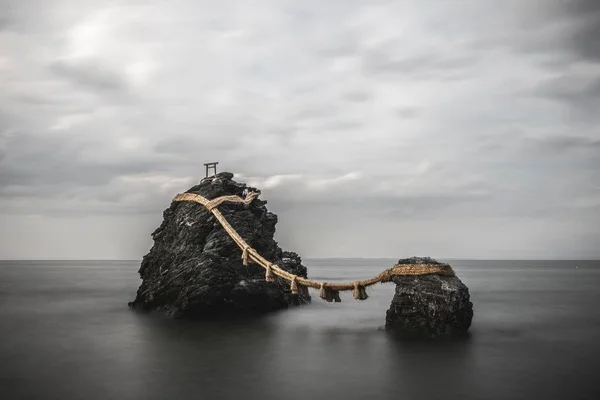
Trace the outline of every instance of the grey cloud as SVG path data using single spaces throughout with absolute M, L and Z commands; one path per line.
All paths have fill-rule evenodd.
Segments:
M 335 209 L 351 218 L 359 214 L 366 217 L 408 221 L 425 220 L 433 221 L 449 217 L 470 220 L 477 218 L 544 218 L 550 215 L 565 217 L 581 217 L 587 211 L 567 207 L 565 203 L 572 198 L 571 188 L 563 186 L 561 176 L 542 184 L 534 181 L 530 187 L 526 186 L 516 189 L 502 188 L 493 180 L 462 185 L 451 191 L 440 191 L 428 195 L 407 193 L 394 195 L 383 193 L 366 197 L 356 196 L 349 196 L 342 199 L 338 197 L 332 198 L 316 196 L 310 199 L 310 209 L 317 214 Z M 289 214 L 306 208 L 306 199 L 283 197 L 278 193 L 266 190 L 265 194 L 276 211 Z M 569 177 L 569 181 L 576 181 L 574 188 L 589 179 L 585 177 Z M 370 181 L 368 176 L 361 186 Z M 452 174 L 448 174 L 447 180 L 452 180 Z M 528 171 L 520 171 L 522 175 Z M 595 193 L 592 188 L 590 193 Z M 378 180 L 374 177 L 370 180 Z
M 515 52 L 518 56 L 537 60 L 538 64 L 552 70 L 559 71 L 566 66 L 583 60 L 596 61 L 600 60 L 600 45 L 597 38 L 600 34 L 600 18 L 599 3 L 595 0 L 571 0 L 559 2 L 550 2 L 543 0 L 530 0 L 517 2 L 506 1 L 506 8 L 492 10 L 482 2 L 480 12 L 471 16 L 471 20 L 462 29 L 476 29 L 483 33 L 476 36 L 465 36 L 468 47 L 482 56 L 500 51 Z M 460 28 L 458 32 L 465 33 Z
M 92 62 L 87 62 L 83 64 L 75 64 L 62 61 L 57 61 L 49 66 L 49 69 L 58 76 L 88 89 L 100 91 L 116 91 L 121 92 L 126 90 L 127 86 L 123 78 L 116 73 L 102 67 L 98 61 Z
M 419 113 L 419 109 L 416 107 L 401 107 L 396 110 L 396 114 L 399 118 L 404 119 L 411 119 L 417 117 Z
M 16 103 L 26 107 L 29 106 L 34 106 L 53 108 L 61 112 L 70 113 L 81 113 L 93 111 L 93 108 L 88 104 L 83 103 L 78 103 L 74 100 L 79 97 L 75 94 L 71 95 L 67 95 L 54 93 L 42 93 L 35 95 L 34 94 L 25 92 L 26 93 L 16 93 L 9 98 Z
M 18 15 L 18 11 L 19 5 L 12 0 L 0 0 L 0 10 L 3 10 L 0 14 L 0 32 L 4 30 L 11 30 L 18 24 L 19 20 Z
M 384 216 L 391 217 L 395 217 L 399 216 L 404 218 L 419 219 L 434 219 L 446 215 L 460 216 L 463 213 L 457 213 L 461 208 L 470 209 L 475 204 L 489 204 L 490 199 L 490 195 L 485 193 L 475 194 L 466 193 L 456 193 L 441 195 L 400 197 L 392 198 L 381 198 L 376 201 L 375 212 L 380 213 Z
M 371 99 L 371 95 L 368 91 L 362 90 L 356 90 L 354 91 L 350 91 L 346 93 L 341 97 L 347 101 L 359 103 L 365 102 Z
M 590 79 L 582 78 L 566 73 L 558 77 L 541 84 L 537 91 L 540 95 L 568 101 L 574 101 L 579 103 L 583 103 L 600 98 L 600 67 L 599 65 L 598 76 Z
M 0 202 L 4 213 L 9 213 L 15 215 L 23 215 L 39 213 L 43 216 L 69 218 L 86 217 L 92 215 L 114 216 L 116 215 L 124 218 L 134 215 L 160 215 L 161 212 L 168 207 L 173 196 L 168 195 L 158 196 L 149 196 L 142 201 L 129 204 L 124 203 L 123 199 L 126 195 L 119 193 L 112 194 L 109 196 L 100 193 L 94 198 L 90 197 L 77 200 L 66 198 L 48 198 L 43 210 L 35 203 L 25 203 L 22 199 L 32 197 L 25 193 L 14 196 L 14 202 L 4 205 Z M 6 199 L 11 200 L 10 195 Z M 34 196 L 41 194 L 35 193 Z
M 338 130 L 350 132 L 355 131 L 364 127 L 363 123 L 356 121 L 348 121 L 340 120 L 338 121 L 333 121 L 323 124 L 323 130 L 326 131 L 338 131 Z
M 318 49 L 316 53 L 320 56 L 330 58 L 334 58 L 352 56 L 356 56 L 360 52 L 361 48 L 358 43 L 359 39 L 356 34 L 350 33 L 345 33 L 347 34 L 341 37 L 339 42 L 326 42 Z
M 381 49 L 383 50 L 371 51 L 363 55 L 363 62 L 364 70 L 366 74 L 409 77 L 415 79 L 458 80 L 463 79 L 468 76 L 467 71 L 477 62 L 477 58 L 473 55 L 439 54 L 431 53 L 410 57 L 396 59 L 391 56 L 389 49 Z
M 596 0 L 573 0 L 565 4 L 564 9 L 568 17 L 573 18 L 575 26 L 568 42 L 578 54 L 587 59 L 600 61 L 600 24 L 600 3 Z
M 596 139 L 574 136 L 558 136 L 554 137 L 549 137 L 534 139 L 530 139 L 534 144 L 553 151 L 562 152 L 574 149 L 582 149 L 589 150 L 600 157 L 600 138 Z
M 175 163 L 179 162 L 179 170 L 194 174 L 200 177 L 204 176 L 204 167 L 202 163 L 212 161 L 219 161 L 218 170 L 222 171 L 224 167 L 229 172 L 242 171 L 250 175 L 261 172 L 260 159 L 258 156 L 250 152 L 244 152 L 241 147 L 232 143 L 223 142 L 219 141 L 219 129 L 215 129 L 212 135 L 208 134 L 202 138 L 178 135 L 174 137 L 161 140 L 154 146 L 154 151 L 158 154 L 163 155 L 171 155 L 175 157 Z M 277 149 L 277 142 L 272 146 Z
M 524 20 L 519 29 L 520 40 L 512 39 L 511 47 L 518 51 L 533 53 L 554 54 L 553 58 L 546 61 L 546 66 L 559 68 L 582 59 L 596 62 L 600 60 L 600 41 L 596 38 L 600 37 L 600 3 L 595 0 L 569 0 L 569 1 L 550 3 L 542 1 L 538 3 L 538 7 L 531 7 L 529 17 Z
M 154 146 L 154 150 L 158 153 L 171 154 L 191 154 L 196 153 L 204 147 L 208 147 L 205 142 L 201 139 L 185 136 L 176 136 L 161 140 Z M 222 144 L 219 148 L 219 150 L 225 150 L 229 148 L 227 144 Z M 214 145 L 209 148 L 215 149 Z
M 154 146 L 154 150 L 159 153 L 175 154 L 190 153 L 196 148 L 200 145 L 199 141 L 186 137 L 179 137 L 175 138 L 170 138 L 160 141 Z
M 36 194 L 40 196 L 55 195 L 62 192 L 67 188 L 76 187 L 99 186 L 108 184 L 112 179 L 121 175 L 143 173 L 165 169 L 171 161 L 162 161 L 158 158 L 143 160 L 104 160 L 100 162 L 90 162 L 80 154 L 89 147 L 91 143 L 55 137 L 36 136 L 25 134 L 20 134 L 10 138 L 3 152 L 4 156 L 0 164 L 0 195 L 31 195 Z M 31 187 L 38 188 L 32 192 Z
M 337 108 L 331 105 L 310 105 L 312 106 L 307 106 L 295 112 L 292 116 L 293 119 L 297 121 L 303 121 L 315 119 L 319 119 L 325 117 L 329 117 L 337 113 Z
M 427 221 L 436 222 L 449 217 L 454 218 L 458 221 L 470 221 L 474 219 L 497 218 L 508 218 L 543 219 L 550 215 L 563 218 L 581 218 L 591 209 L 583 210 L 565 207 L 565 200 L 554 195 L 550 195 L 534 187 L 523 191 L 495 191 L 487 193 L 458 193 L 441 195 L 400 197 L 380 196 L 370 199 L 360 199 L 350 198 L 341 202 L 334 203 L 323 200 L 310 203 L 310 208 L 318 214 L 334 209 L 348 218 L 364 217 L 409 223 L 411 221 Z M 286 215 L 303 209 L 302 201 L 293 202 L 276 198 L 271 198 L 270 204 L 278 211 Z M 480 229 L 482 234 L 493 227 L 487 227 L 482 223 Z M 484 190 L 490 189 L 494 185 L 481 185 Z M 460 230 L 460 222 L 457 222 L 456 230 Z M 439 228 L 445 229 L 445 225 Z
M 393 197 L 380 197 L 361 205 L 366 209 L 366 205 L 374 207 L 366 212 L 388 218 L 400 218 L 409 220 L 437 220 L 450 216 L 467 220 L 475 218 L 487 218 L 491 216 L 498 218 L 544 218 L 549 215 L 562 216 L 582 216 L 586 211 L 565 207 L 565 199 L 535 187 L 512 191 L 496 188 L 493 182 L 472 185 L 470 189 L 465 188 L 464 192 L 425 196 Z
M 515 155 L 536 154 L 536 155 L 569 153 L 571 151 L 577 151 L 579 150 L 588 151 L 590 155 L 599 156 L 600 137 L 597 138 L 579 135 L 577 132 L 561 135 L 550 135 L 539 137 L 526 136 L 518 132 L 507 132 L 501 136 L 487 136 L 483 135 L 476 140 L 477 146 L 483 151 L 489 154 L 492 154 L 497 151 L 507 151 Z
M 224 154 L 233 152 L 241 148 L 243 140 L 248 140 L 254 136 L 272 133 L 263 128 L 260 123 L 254 123 L 240 119 L 228 121 L 203 121 L 192 125 L 184 124 L 174 124 L 175 133 L 157 141 L 154 147 L 155 151 L 160 154 L 179 154 L 183 155 L 196 154 L 198 157 L 207 156 L 211 153 Z
M 12 97 L 15 102 L 33 105 L 40 105 L 44 106 L 49 105 L 68 105 L 68 103 L 54 97 L 39 95 L 36 96 L 28 94 L 19 94 Z
M 600 107 L 600 65 L 599 63 L 597 76 L 591 78 L 579 76 L 572 73 L 565 73 L 558 77 L 542 83 L 538 87 L 534 89 L 533 94 L 541 97 L 559 102 L 570 108 L 573 113 L 583 115 L 592 121 L 600 121 L 600 116 L 597 111 Z
M 0 15 L 0 31 L 4 30 L 10 27 L 12 23 L 12 20 L 10 19 L 8 15 Z

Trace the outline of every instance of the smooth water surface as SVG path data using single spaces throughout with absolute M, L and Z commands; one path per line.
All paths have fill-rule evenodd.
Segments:
M 313 304 L 255 320 L 240 321 L 187 322 L 131 311 L 127 307 L 139 285 L 138 261 L 108 262 L 17 262 L 1 261 L 0 266 L 0 400 L 25 399 L 179 399 L 456 399 L 600 399 L 600 311 L 600 261 L 449 261 L 470 289 L 475 313 L 470 339 L 431 343 L 404 343 L 383 331 L 385 312 L 393 295 L 393 284 L 379 285 L 369 291 L 369 301 L 354 301 L 349 293 L 342 293 L 342 304 L 322 302 L 313 291 Z M 311 278 L 333 281 L 367 278 L 392 265 L 394 260 L 306 260 Z

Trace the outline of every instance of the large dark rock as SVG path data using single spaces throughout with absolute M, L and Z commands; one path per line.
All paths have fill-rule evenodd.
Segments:
M 473 307 L 467 286 L 456 276 L 426 275 L 417 276 L 395 276 L 391 279 L 397 285 L 394 297 L 386 314 L 386 328 L 407 337 L 428 337 L 453 336 L 465 334 L 471 325 L 473 314 Z M 400 259 L 397 264 L 443 264 L 430 258 L 422 258 L 415 257 L 407 259 Z
M 143 259 L 139 271 L 142 281 L 134 301 L 129 303 L 130 307 L 145 310 L 161 310 L 175 316 L 201 316 L 236 314 L 256 314 L 285 308 L 293 304 L 302 304 L 310 301 L 310 297 L 292 295 L 289 289 L 289 282 L 279 279 L 275 282 L 265 282 L 265 269 L 256 264 L 243 265 L 240 250 L 213 215 L 200 204 L 193 202 L 174 202 L 163 213 L 164 221 L 153 234 L 154 244 L 150 251 Z M 296 253 L 283 251 L 273 239 L 278 216 L 266 210 L 266 202 L 256 198 L 250 205 L 223 203 L 218 209 L 244 239 L 264 257 L 288 271 L 304 277 L 307 272 Z M 227 195 L 241 195 L 246 188 L 253 191 L 258 190 L 232 180 L 234 174 L 223 172 L 212 178 L 206 178 L 186 192 L 199 194 L 209 199 Z

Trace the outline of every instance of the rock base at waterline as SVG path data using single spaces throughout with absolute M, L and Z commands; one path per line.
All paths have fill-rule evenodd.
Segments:
M 429 275 L 395 276 L 391 279 L 396 285 L 395 294 L 390 306 L 386 313 L 386 329 L 407 337 L 415 337 L 419 338 L 428 337 L 456 336 L 466 334 L 471 324 L 473 316 L 473 307 L 467 286 L 455 275 L 449 276 L 433 274 Z M 399 260 L 397 264 L 444 264 L 430 258 L 413 257 L 413 258 Z

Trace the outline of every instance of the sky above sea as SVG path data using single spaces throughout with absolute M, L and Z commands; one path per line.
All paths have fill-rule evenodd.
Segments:
M 308 257 L 393 257 L 424 255 L 446 258 L 536 259 L 600 258 L 600 2 L 596 0 L 505 0 L 453 1 L 286 1 L 130 0 L 101 2 L 89 0 L 0 0 L 0 251 L 0 259 L 139 259 L 151 248 L 151 232 L 158 227 L 171 199 L 204 178 L 204 163 L 218 161 L 218 171 L 231 171 L 236 180 L 260 188 L 270 210 L 279 216 L 276 238 L 282 247 Z

